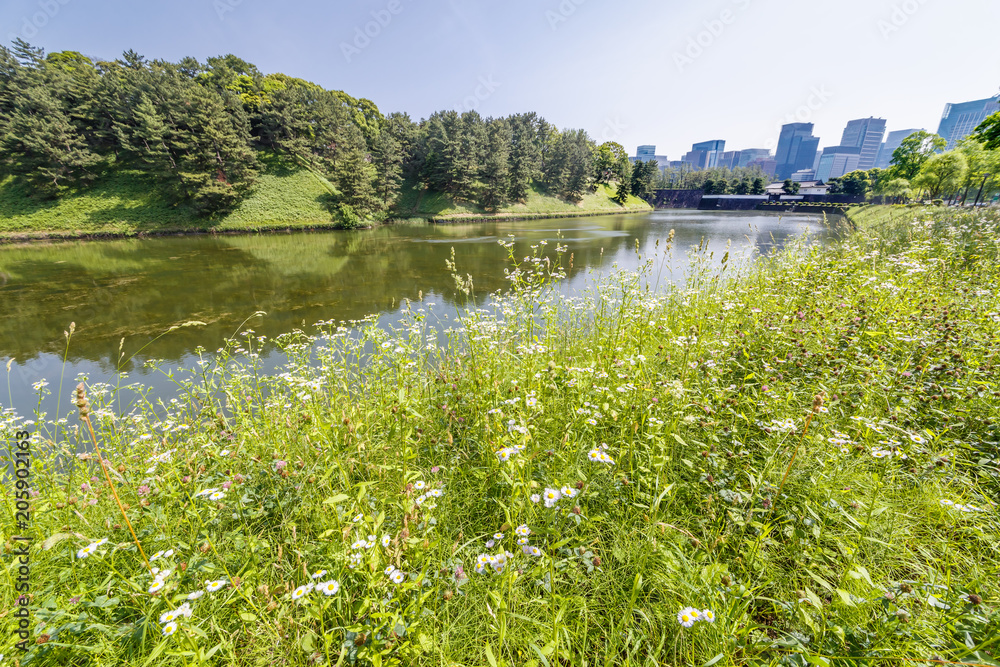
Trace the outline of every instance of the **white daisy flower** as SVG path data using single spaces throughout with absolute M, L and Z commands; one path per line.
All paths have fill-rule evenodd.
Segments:
M 84 547 L 77 551 L 77 558 L 80 559 L 86 558 L 96 551 L 97 547 L 97 543 L 92 543 Z
M 314 580 L 318 579 L 324 576 L 327 572 L 327 570 L 321 570 L 319 571 L 314 573 L 309 577 Z
M 386 534 L 381 538 L 381 543 L 384 548 L 388 548 L 389 547 L 391 543 L 391 539 L 390 535 Z
M 578 495 L 578 490 L 575 488 L 568 485 L 563 485 L 560 490 L 562 495 L 563 496 L 571 499 Z
M 165 624 L 162 629 L 162 634 L 167 637 L 171 636 L 177 632 L 178 626 L 177 622 L 172 621 Z
M 167 611 L 161 614 L 159 618 L 159 621 L 161 624 L 170 622 L 176 619 L 178 615 L 176 611 L 172 610 L 171 611 Z
M 421 480 L 414 483 L 414 489 L 418 491 L 419 491 L 423 490 L 426 486 L 425 482 Z
M 203 590 L 198 590 L 188 594 L 187 599 L 192 601 L 198 599 L 204 595 L 205 591 Z
M 319 583 L 317 587 L 320 592 L 327 596 L 333 596 L 339 591 L 340 585 L 338 581 L 334 580 Z
M 210 581 L 205 581 L 206 590 L 209 592 L 213 592 L 217 591 L 223 587 L 227 582 L 227 580 L 221 579 L 220 580 Z
M 157 593 L 165 587 L 165 582 L 160 579 L 155 579 L 148 589 L 148 593 L 151 594 Z
M 291 597 L 293 600 L 297 600 L 303 597 L 311 591 L 311 587 L 308 585 L 304 585 L 298 587 L 292 592 Z
M 531 532 L 526 524 L 522 524 L 515 529 L 515 533 L 519 536 L 524 537 L 529 536 Z
M 546 488 L 543 494 L 545 507 L 550 508 L 556 504 L 561 497 L 561 494 L 559 490 L 550 488 Z
M 682 627 L 689 628 L 694 625 L 695 619 L 691 615 L 691 608 L 685 608 L 678 613 L 677 618 Z
M 209 495 L 210 500 L 220 500 L 226 496 L 225 491 L 217 491 Z
M 395 570 L 390 576 L 390 579 L 393 583 L 398 584 L 402 583 L 406 577 L 405 573 L 399 570 Z

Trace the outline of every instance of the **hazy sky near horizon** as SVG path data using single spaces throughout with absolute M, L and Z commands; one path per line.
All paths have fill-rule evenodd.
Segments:
M 617 0 L 424 0 L 378 0 L 344 3 L 309 0 L 279 3 L 260 0 L 174 0 L 167 2 L 108 0 L 5 0 L 0 6 L 0 36 L 7 45 L 17 36 L 48 51 L 73 50 L 102 59 L 113 59 L 129 48 L 151 59 L 199 58 L 232 53 L 256 65 L 263 73 L 281 72 L 373 100 L 383 112 L 406 111 L 416 120 L 437 110 L 474 108 L 487 117 L 533 110 L 561 128 L 583 128 L 598 141 L 617 140 L 633 155 L 637 144 L 657 144 L 657 152 L 678 160 L 693 142 L 725 138 L 728 150 L 774 146 L 782 122 L 813 122 L 822 146 L 836 145 L 847 120 L 871 116 L 887 118 L 888 130 L 920 128 L 936 131 L 945 103 L 992 97 L 1000 87 L 1000 55 L 995 36 L 1000 20 L 1000 3 L 993 0 Z

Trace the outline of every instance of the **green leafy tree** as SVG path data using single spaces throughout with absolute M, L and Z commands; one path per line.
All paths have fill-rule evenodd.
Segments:
M 968 161 L 961 151 L 953 150 L 929 158 L 923 165 L 918 175 L 912 182 L 913 186 L 925 190 L 929 198 L 934 199 L 941 198 L 945 195 L 956 192 L 962 184 L 968 170 Z
M 947 144 L 946 140 L 936 134 L 932 134 L 922 130 L 905 137 L 900 145 L 893 153 L 888 178 L 903 178 L 911 181 L 919 174 L 922 167 L 932 155 L 944 149 Z
M 894 203 L 901 203 L 906 201 L 912 194 L 910 183 L 906 179 L 896 178 L 885 183 L 880 190 L 881 194 L 892 199 Z
M 996 112 L 988 117 L 976 128 L 975 135 L 985 146 L 988 150 L 995 150 L 1000 149 L 1000 112 Z
M 620 180 L 623 169 L 621 165 L 628 162 L 627 154 L 623 146 L 616 142 L 609 141 L 601 144 L 595 151 L 593 161 L 594 183 L 598 185 L 609 183 L 615 179 Z
M 783 183 L 782 189 L 785 193 L 789 195 L 793 195 L 797 194 L 800 190 L 800 183 L 793 181 L 790 179 L 786 179 Z
M 871 188 L 871 182 L 867 171 L 857 170 L 841 176 L 829 179 L 830 191 L 831 194 L 843 194 L 851 196 L 858 197 L 867 195 Z
M 968 167 L 962 186 L 962 202 L 965 203 L 972 189 L 985 182 L 996 170 L 996 152 L 987 150 L 976 134 L 964 138 L 958 142 L 958 150 L 965 156 Z

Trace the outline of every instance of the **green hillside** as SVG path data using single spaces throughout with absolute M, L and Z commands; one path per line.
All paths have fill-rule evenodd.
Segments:
M 110 169 L 91 186 L 67 193 L 56 200 L 34 201 L 27 190 L 9 178 L 0 183 L 0 235 L 9 238 L 42 236 L 121 235 L 191 231 L 217 231 L 248 230 L 295 226 L 332 225 L 332 217 L 325 203 L 335 190 L 329 183 L 309 170 L 272 156 L 265 156 L 261 158 L 265 166 L 252 191 L 231 213 L 215 218 L 198 217 L 189 206 L 172 204 L 170 196 L 151 176 L 136 170 Z
M 266 154 L 262 159 L 264 168 L 252 190 L 231 213 L 213 218 L 198 217 L 189 206 L 172 204 L 170 195 L 150 176 L 138 170 L 110 168 L 88 187 L 69 192 L 55 200 L 35 200 L 27 189 L 8 178 L 0 183 L 0 238 L 12 239 L 47 237 L 100 235 L 126 236 L 135 234 L 207 231 L 251 231 L 271 229 L 333 227 L 337 224 L 327 204 L 337 191 L 329 182 L 314 172 L 282 158 Z M 507 206 L 490 213 L 473 204 L 458 202 L 441 193 L 424 191 L 411 184 L 404 188 L 396 209 L 389 219 L 453 220 L 486 217 L 540 217 L 612 213 L 627 210 L 612 200 L 615 188 L 602 185 L 577 205 L 533 189 L 526 203 Z M 649 210 L 649 204 L 632 196 L 626 208 L 632 211 Z

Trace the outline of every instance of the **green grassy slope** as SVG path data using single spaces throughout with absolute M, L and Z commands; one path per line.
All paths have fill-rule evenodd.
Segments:
M 11 239 L 54 236 L 127 235 L 192 231 L 254 231 L 277 228 L 301 228 L 334 226 L 336 222 L 328 207 L 329 198 L 337 193 L 335 188 L 319 175 L 286 159 L 266 154 L 260 156 L 264 167 L 252 192 L 229 214 L 215 218 L 198 218 L 189 206 L 172 204 L 168 195 L 155 179 L 137 170 L 109 168 L 92 186 L 69 192 L 56 200 L 40 201 L 32 199 L 29 191 L 8 178 L 0 182 L 0 238 Z M 526 203 L 507 206 L 496 212 L 488 212 L 473 204 L 457 202 L 442 193 L 424 193 L 418 186 L 407 185 L 390 219 L 416 218 L 442 220 L 472 217 L 537 217 L 621 212 L 625 210 L 649 210 L 648 204 L 633 196 L 625 208 L 613 201 L 614 189 L 605 185 L 576 205 L 533 189 Z
M 98 234 L 122 235 L 179 231 L 208 231 L 251 230 L 276 227 L 328 225 L 334 222 L 325 202 L 335 190 L 329 183 L 312 172 L 280 158 L 264 155 L 262 161 L 264 167 L 252 192 L 229 214 L 212 219 L 197 217 L 189 206 L 172 204 L 168 195 L 155 179 L 137 170 L 111 168 L 90 187 L 70 192 L 56 200 L 38 201 L 32 199 L 29 192 L 8 178 L 0 183 L 0 236 L 69 235 Z
M 513 204 L 504 207 L 495 212 L 488 211 L 472 203 L 456 201 L 443 193 L 432 193 L 422 190 L 418 184 L 406 183 L 396 206 L 396 215 L 401 218 L 413 217 L 440 220 L 478 216 L 499 217 L 520 217 L 578 215 L 643 210 L 651 210 L 650 206 L 638 197 L 631 196 L 625 208 L 613 200 L 615 188 L 607 185 L 601 186 L 593 193 L 588 193 L 578 205 L 545 193 L 537 186 L 533 187 L 525 203 Z

